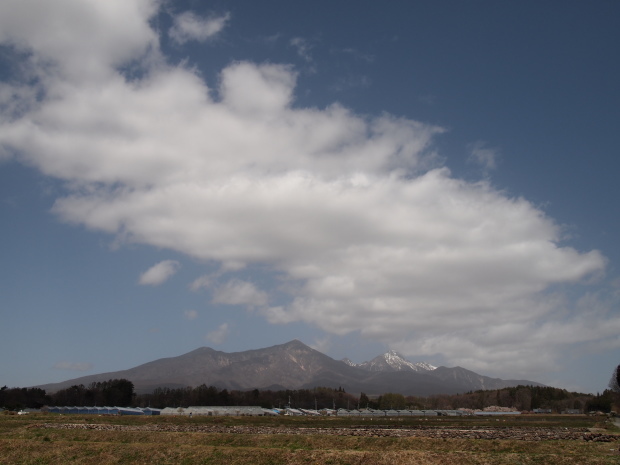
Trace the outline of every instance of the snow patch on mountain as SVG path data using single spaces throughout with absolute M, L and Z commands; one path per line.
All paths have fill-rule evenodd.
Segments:
M 371 371 L 406 371 L 425 372 L 435 370 L 437 367 L 425 362 L 413 363 L 406 359 L 401 354 L 391 349 L 390 351 L 376 357 L 370 361 L 359 364 L 353 362 L 347 358 L 343 359 L 344 362 L 351 366 L 362 368 Z

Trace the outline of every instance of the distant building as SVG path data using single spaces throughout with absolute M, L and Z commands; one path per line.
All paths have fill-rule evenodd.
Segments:
M 181 407 L 175 408 L 168 407 L 161 410 L 161 415 L 199 416 L 260 416 L 277 415 L 277 413 L 270 409 L 266 409 L 256 406 L 190 406 L 185 408 Z
M 536 414 L 548 414 L 552 413 L 552 411 L 551 409 L 547 409 L 537 408 L 538 409 L 533 409 L 532 412 Z
M 108 415 L 159 415 L 161 411 L 160 409 L 150 408 L 114 407 L 99 407 L 95 406 L 91 407 L 85 406 L 80 407 L 74 406 L 46 406 L 41 409 L 41 411 L 50 413 L 61 414 L 85 414 Z
M 566 409 L 561 412 L 563 414 L 580 414 L 582 413 L 580 409 Z

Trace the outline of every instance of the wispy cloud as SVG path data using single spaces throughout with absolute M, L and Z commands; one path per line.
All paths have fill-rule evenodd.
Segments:
M 228 323 L 224 323 L 216 329 L 207 333 L 205 339 L 212 344 L 219 345 L 225 342 L 227 337 L 228 337 L 229 331 Z
M 358 60 L 365 62 L 369 64 L 375 62 L 375 56 L 372 54 L 364 53 L 359 50 L 354 48 L 348 47 L 349 48 L 335 49 L 331 49 L 332 53 L 338 53 L 347 55 L 352 57 Z
M 349 75 L 351 76 L 342 77 L 338 78 L 330 87 L 331 90 L 337 92 L 345 91 L 351 89 L 362 89 L 370 87 L 373 81 L 367 76 L 363 75 Z
M 201 289 L 209 288 L 212 284 L 212 278 L 208 275 L 204 275 L 195 279 L 189 286 L 189 288 L 193 291 L 197 291 Z
M 268 301 L 268 297 L 266 293 L 260 290 L 252 283 L 238 279 L 233 279 L 225 283 L 216 287 L 214 291 L 213 302 L 230 305 L 245 305 L 249 307 L 257 307 L 266 305 Z
M 204 42 L 213 38 L 222 31 L 230 19 L 230 13 L 226 13 L 218 16 L 200 17 L 189 10 L 174 17 L 173 24 L 169 31 L 169 35 L 176 43 L 181 44 L 193 40 L 200 42 Z
M 191 321 L 196 319 L 197 317 L 198 319 L 198 312 L 195 310 L 185 310 L 183 313 L 185 319 Z
M 481 166 L 486 171 L 494 170 L 497 165 L 497 161 L 499 154 L 498 149 L 488 147 L 485 141 L 476 141 L 470 145 L 470 155 L 469 160 Z
M 310 42 L 306 39 L 300 37 L 296 37 L 290 40 L 290 44 L 296 49 L 298 55 L 302 58 L 309 63 L 313 61 L 312 57 L 310 53 L 312 46 Z
M 310 347 L 320 352 L 324 353 L 328 353 L 329 350 L 332 344 L 331 341 L 332 340 L 328 337 L 322 337 L 324 338 L 319 338 L 315 340 L 313 344 L 310 344 Z
M 419 101 L 427 105 L 431 106 L 435 104 L 436 98 L 434 95 L 430 94 L 425 94 L 418 97 L 418 101 Z
M 139 279 L 139 284 L 144 285 L 156 286 L 162 284 L 166 281 L 178 271 L 180 267 L 179 261 L 169 260 L 164 261 L 160 262 L 150 268 L 141 275 Z

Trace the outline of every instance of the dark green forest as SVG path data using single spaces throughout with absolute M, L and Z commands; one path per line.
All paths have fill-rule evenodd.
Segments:
M 496 390 L 478 391 L 452 395 L 438 395 L 426 397 L 405 396 L 389 392 L 375 398 L 362 393 L 358 395 L 346 392 L 341 388 L 336 389 L 323 387 L 308 389 L 271 391 L 254 389 L 249 391 L 229 390 L 206 385 L 182 388 L 158 388 L 149 394 L 135 394 L 133 382 L 123 379 L 114 379 L 103 382 L 93 383 L 89 386 L 77 385 L 49 394 L 38 388 L 10 388 L 4 387 L 0 389 L 0 406 L 8 410 L 19 410 L 25 408 L 40 408 L 44 406 L 125 406 L 163 408 L 167 407 L 210 406 L 260 406 L 268 408 L 291 406 L 295 408 L 320 409 L 326 408 L 423 409 L 481 409 L 491 406 L 510 407 L 522 411 L 529 411 L 540 408 L 560 412 L 566 409 L 577 409 L 583 412 L 595 411 L 610 412 L 618 394 L 611 389 L 596 395 L 571 392 L 561 389 L 549 387 L 520 386 Z

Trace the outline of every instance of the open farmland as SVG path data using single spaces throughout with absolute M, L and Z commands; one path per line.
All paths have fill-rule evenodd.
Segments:
M 233 417 L 224 418 L 152 417 L 130 417 L 40 414 L 21 416 L 0 416 L 0 463 L 154 463 L 167 464 L 190 463 L 239 464 L 410 464 L 620 464 L 618 429 L 604 419 L 581 416 L 525 416 L 505 418 L 409 418 L 374 420 L 357 418 Z

